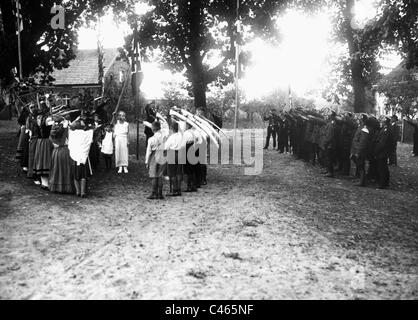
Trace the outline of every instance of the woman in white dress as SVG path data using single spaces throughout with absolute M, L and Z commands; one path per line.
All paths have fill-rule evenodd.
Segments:
M 129 124 L 126 120 L 126 113 L 122 111 L 118 113 L 117 122 L 114 127 L 115 149 L 115 157 L 116 167 L 119 167 L 118 173 L 128 173 L 128 146 Z

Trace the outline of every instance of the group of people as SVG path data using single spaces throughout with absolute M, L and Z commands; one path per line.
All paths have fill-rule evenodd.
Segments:
M 389 187 L 390 173 L 388 165 L 397 165 L 397 144 L 399 137 L 398 117 L 394 116 L 390 117 L 383 116 L 378 119 L 373 115 L 347 113 L 339 115 L 332 111 L 327 117 L 314 111 L 298 109 L 294 109 L 279 114 L 275 111 L 271 111 L 270 115 L 264 119 L 269 122 L 267 139 L 265 149 L 269 147 L 270 136 L 278 137 L 278 149 L 281 153 L 286 152 L 291 152 L 297 157 L 313 164 L 323 166 L 326 177 L 333 178 L 337 170 L 342 176 L 350 176 L 353 163 L 355 168 L 355 176 L 360 179 L 358 186 L 365 186 L 371 180 L 375 180 L 381 190 Z
M 152 190 L 150 195 L 147 199 L 153 200 L 158 199 L 164 199 L 163 190 L 164 177 L 168 177 L 170 190 L 167 196 L 174 197 L 180 197 L 184 189 L 182 186 L 184 180 L 185 188 L 185 192 L 197 192 L 202 185 L 207 185 L 207 169 L 206 160 L 201 158 L 199 154 L 200 150 L 207 150 L 207 144 L 208 142 L 197 128 L 184 121 L 170 117 L 166 119 L 163 117 L 158 117 L 154 106 L 150 104 L 145 107 L 146 114 L 145 127 L 146 143 L 147 145 L 146 150 L 145 161 L 152 184 L 151 188 Z M 203 110 L 198 108 L 196 112 L 197 115 L 204 116 Z
M 129 143 L 129 124 L 126 120 L 126 114 L 122 111 L 117 113 L 116 120 L 103 124 L 101 118 L 97 113 L 84 112 L 72 121 L 70 114 L 62 115 L 54 115 L 47 99 L 33 103 L 23 110 L 18 120 L 20 126 L 19 139 L 16 156 L 24 173 L 43 189 L 56 193 L 75 194 L 81 197 L 87 197 L 87 181 L 96 170 L 102 158 L 107 170 L 112 169 L 112 157 L 119 174 L 128 173 L 129 157 L 128 147 Z M 166 195 L 176 197 L 182 195 L 182 189 L 186 192 L 197 192 L 200 187 L 207 184 L 207 167 L 206 162 L 200 160 L 199 151 L 202 147 L 207 149 L 208 142 L 201 132 L 187 123 L 170 117 L 166 118 L 157 115 L 156 106 L 151 104 L 146 107 L 145 131 L 146 139 L 146 152 L 145 161 L 152 183 L 152 192 L 148 199 L 163 199 L 163 183 L 167 176 L 170 183 L 170 192 Z M 189 152 L 197 158 L 197 162 L 193 162 L 185 155 Z M 158 159 L 161 155 L 167 156 L 168 152 L 170 161 L 163 162 Z M 203 110 L 199 109 L 196 114 L 203 115 Z M 185 187 L 181 188 L 184 180 Z
M 25 174 L 44 190 L 48 190 L 55 193 L 75 194 L 81 197 L 87 196 L 87 179 L 92 176 L 98 165 L 100 158 L 104 159 L 107 169 L 112 168 L 112 158 L 114 153 L 115 163 L 119 173 L 128 173 L 128 133 L 129 127 L 123 112 L 119 112 L 116 124 L 110 123 L 103 125 L 98 116 L 87 112 L 82 114 L 72 121 L 70 115 L 53 115 L 47 97 L 45 100 L 32 103 L 22 111 L 18 119 L 20 130 L 16 156 Z

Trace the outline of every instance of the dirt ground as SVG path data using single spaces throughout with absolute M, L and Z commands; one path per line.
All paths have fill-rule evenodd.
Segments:
M 295 159 L 290 155 L 280 155 L 275 151 L 265 151 L 263 174 L 253 177 L 243 175 L 242 168 L 233 166 L 209 166 L 208 184 L 196 194 L 188 194 L 180 198 L 152 201 L 145 199 L 149 192 L 149 185 L 142 159 L 138 163 L 133 155 L 129 175 L 120 175 L 100 169 L 90 181 L 90 197 L 82 200 L 72 195 L 55 195 L 41 190 L 22 175 L 14 159 L 17 141 L 15 122 L 0 122 L 0 299 L 418 299 L 418 158 L 411 157 L 411 145 L 399 145 L 399 167 L 391 167 L 391 190 L 377 190 L 375 184 L 365 189 L 353 186 L 356 181 L 348 178 L 327 179 L 319 173 L 320 169 Z

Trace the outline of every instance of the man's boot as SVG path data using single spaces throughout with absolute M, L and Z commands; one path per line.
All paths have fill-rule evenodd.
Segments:
M 183 176 L 179 175 L 177 177 L 177 191 L 176 196 L 181 196 L 182 194 L 182 177 Z
M 176 177 L 170 177 L 170 192 L 166 195 L 173 198 L 176 194 L 177 188 Z
M 165 199 L 164 198 L 163 193 L 163 183 L 162 178 L 159 178 L 158 181 L 158 191 L 157 198 L 161 200 Z
M 152 181 L 152 194 L 148 197 L 147 198 L 147 199 L 152 200 L 153 200 L 157 199 L 157 195 L 158 183 L 156 178 L 153 178 Z

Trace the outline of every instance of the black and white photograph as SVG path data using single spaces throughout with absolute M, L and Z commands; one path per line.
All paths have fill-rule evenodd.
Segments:
M 233 316 L 247 318 L 260 310 L 255 301 L 304 300 L 418 300 L 418 0 L 0 0 L 0 300 L 110 300 L 165 301 L 154 315 L 190 318 Z M 221 301 L 215 304 L 197 305 L 198 301 Z

